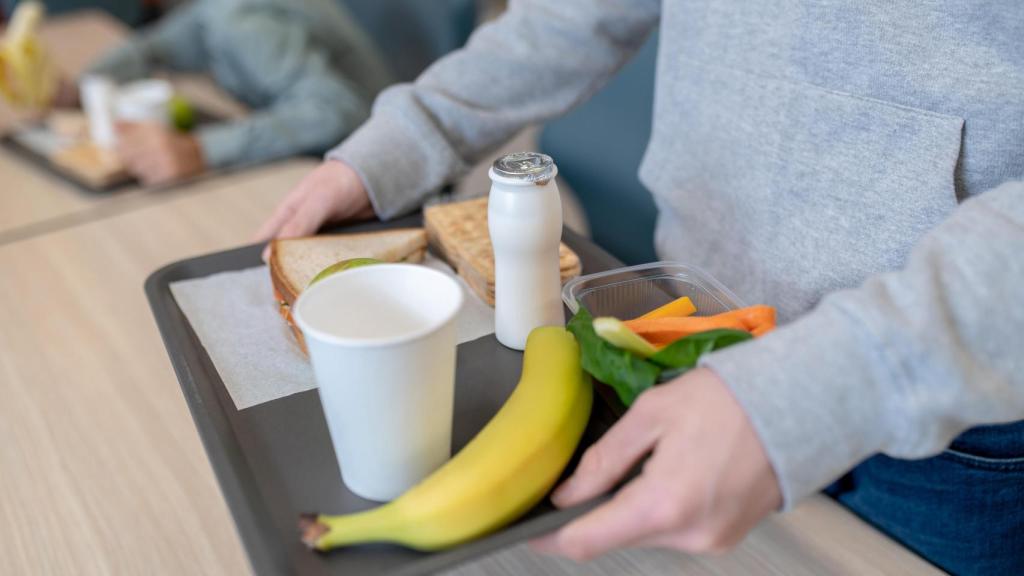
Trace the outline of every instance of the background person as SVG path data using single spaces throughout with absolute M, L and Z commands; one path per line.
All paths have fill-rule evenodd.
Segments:
M 200 127 L 189 135 L 158 124 L 125 124 L 120 126 L 118 152 L 131 172 L 146 184 L 161 184 L 197 174 L 207 169 L 263 162 L 296 154 L 320 152 L 348 134 L 367 118 L 372 97 L 391 80 L 386 66 L 369 39 L 335 0 L 196 0 L 181 7 L 105 56 L 90 68 L 88 73 L 105 75 L 122 82 L 149 77 L 158 69 L 210 73 L 218 85 L 253 109 L 245 119 Z

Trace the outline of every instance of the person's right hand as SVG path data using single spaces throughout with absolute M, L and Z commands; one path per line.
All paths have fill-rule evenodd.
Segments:
M 359 175 L 346 163 L 334 160 L 327 160 L 305 177 L 285 198 L 277 207 L 272 215 L 260 228 L 256 234 L 254 240 L 265 241 L 272 239 L 310 235 L 316 232 L 324 223 L 371 218 L 375 215 L 366 190 Z M 269 246 L 262 254 L 265 261 L 268 256 Z

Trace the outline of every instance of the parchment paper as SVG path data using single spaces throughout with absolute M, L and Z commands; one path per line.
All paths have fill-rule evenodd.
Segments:
M 278 312 L 268 271 L 265 265 L 255 268 L 215 274 L 207 277 L 176 282 L 170 286 L 173 295 L 209 355 L 232 399 L 239 410 L 316 387 L 311 367 Z M 429 254 L 423 264 L 441 271 L 459 280 L 465 293 L 464 305 L 456 320 L 458 343 L 464 343 L 494 332 L 494 310 L 478 298 L 444 262 Z

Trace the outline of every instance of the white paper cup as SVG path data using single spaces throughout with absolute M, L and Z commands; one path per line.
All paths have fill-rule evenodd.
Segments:
M 344 483 L 354 493 L 370 500 L 387 501 L 396 498 L 450 459 L 454 382 L 456 336 L 455 319 L 463 300 L 462 288 L 452 277 L 422 266 L 403 264 L 378 264 L 347 270 L 321 280 L 304 291 L 294 306 L 293 317 L 305 336 L 323 407 Z
M 173 95 L 173 87 L 168 81 L 159 79 L 152 79 L 138 81 L 122 86 L 118 92 L 115 109 L 118 120 L 128 122 L 135 122 L 169 124 L 169 116 L 168 107 Z

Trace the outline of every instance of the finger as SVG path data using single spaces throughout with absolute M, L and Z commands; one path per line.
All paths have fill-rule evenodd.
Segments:
M 673 531 L 654 535 L 636 542 L 632 546 L 642 548 L 668 548 L 696 554 L 719 554 L 727 551 L 735 546 L 743 538 L 730 534 L 719 534 L 706 527 L 700 526 L 691 526 Z
M 293 216 L 297 207 L 305 195 L 302 190 L 296 190 L 285 198 L 274 211 L 269 219 L 264 222 L 256 233 L 253 238 L 254 241 L 265 241 L 274 237 L 285 223 Z
M 553 535 L 535 542 L 533 546 L 538 551 L 565 556 L 580 561 L 591 559 L 613 549 L 633 544 L 670 528 L 676 517 L 665 512 L 671 510 L 672 502 L 659 496 L 664 492 L 656 489 L 652 480 L 642 476 L 628 484 L 610 501 L 566 526 Z
M 310 198 L 298 205 L 293 213 L 277 232 L 276 237 L 281 238 L 287 238 L 311 235 L 315 233 L 326 218 L 325 210 L 319 202 L 315 202 Z
M 147 162 L 146 156 L 143 154 L 135 152 L 127 152 L 123 154 L 119 153 L 119 156 L 127 171 L 137 178 L 141 179 L 142 174 L 144 173 Z
M 552 496 L 553 503 L 560 508 L 572 506 L 590 499 L 609 490 L 643 457 L 651 450 L 661 433 L 661 427 L 650 406 L 651 400 L 640 400 L 601 438 L 585 452 L 573 475 L 556 489 Z
M 149 156 L 143 156 L 138 159 L 133 166 L 131 171 L 144 186 L 153 186 L 159 184 L 163 173 L 163 169 L 159 160 Z

